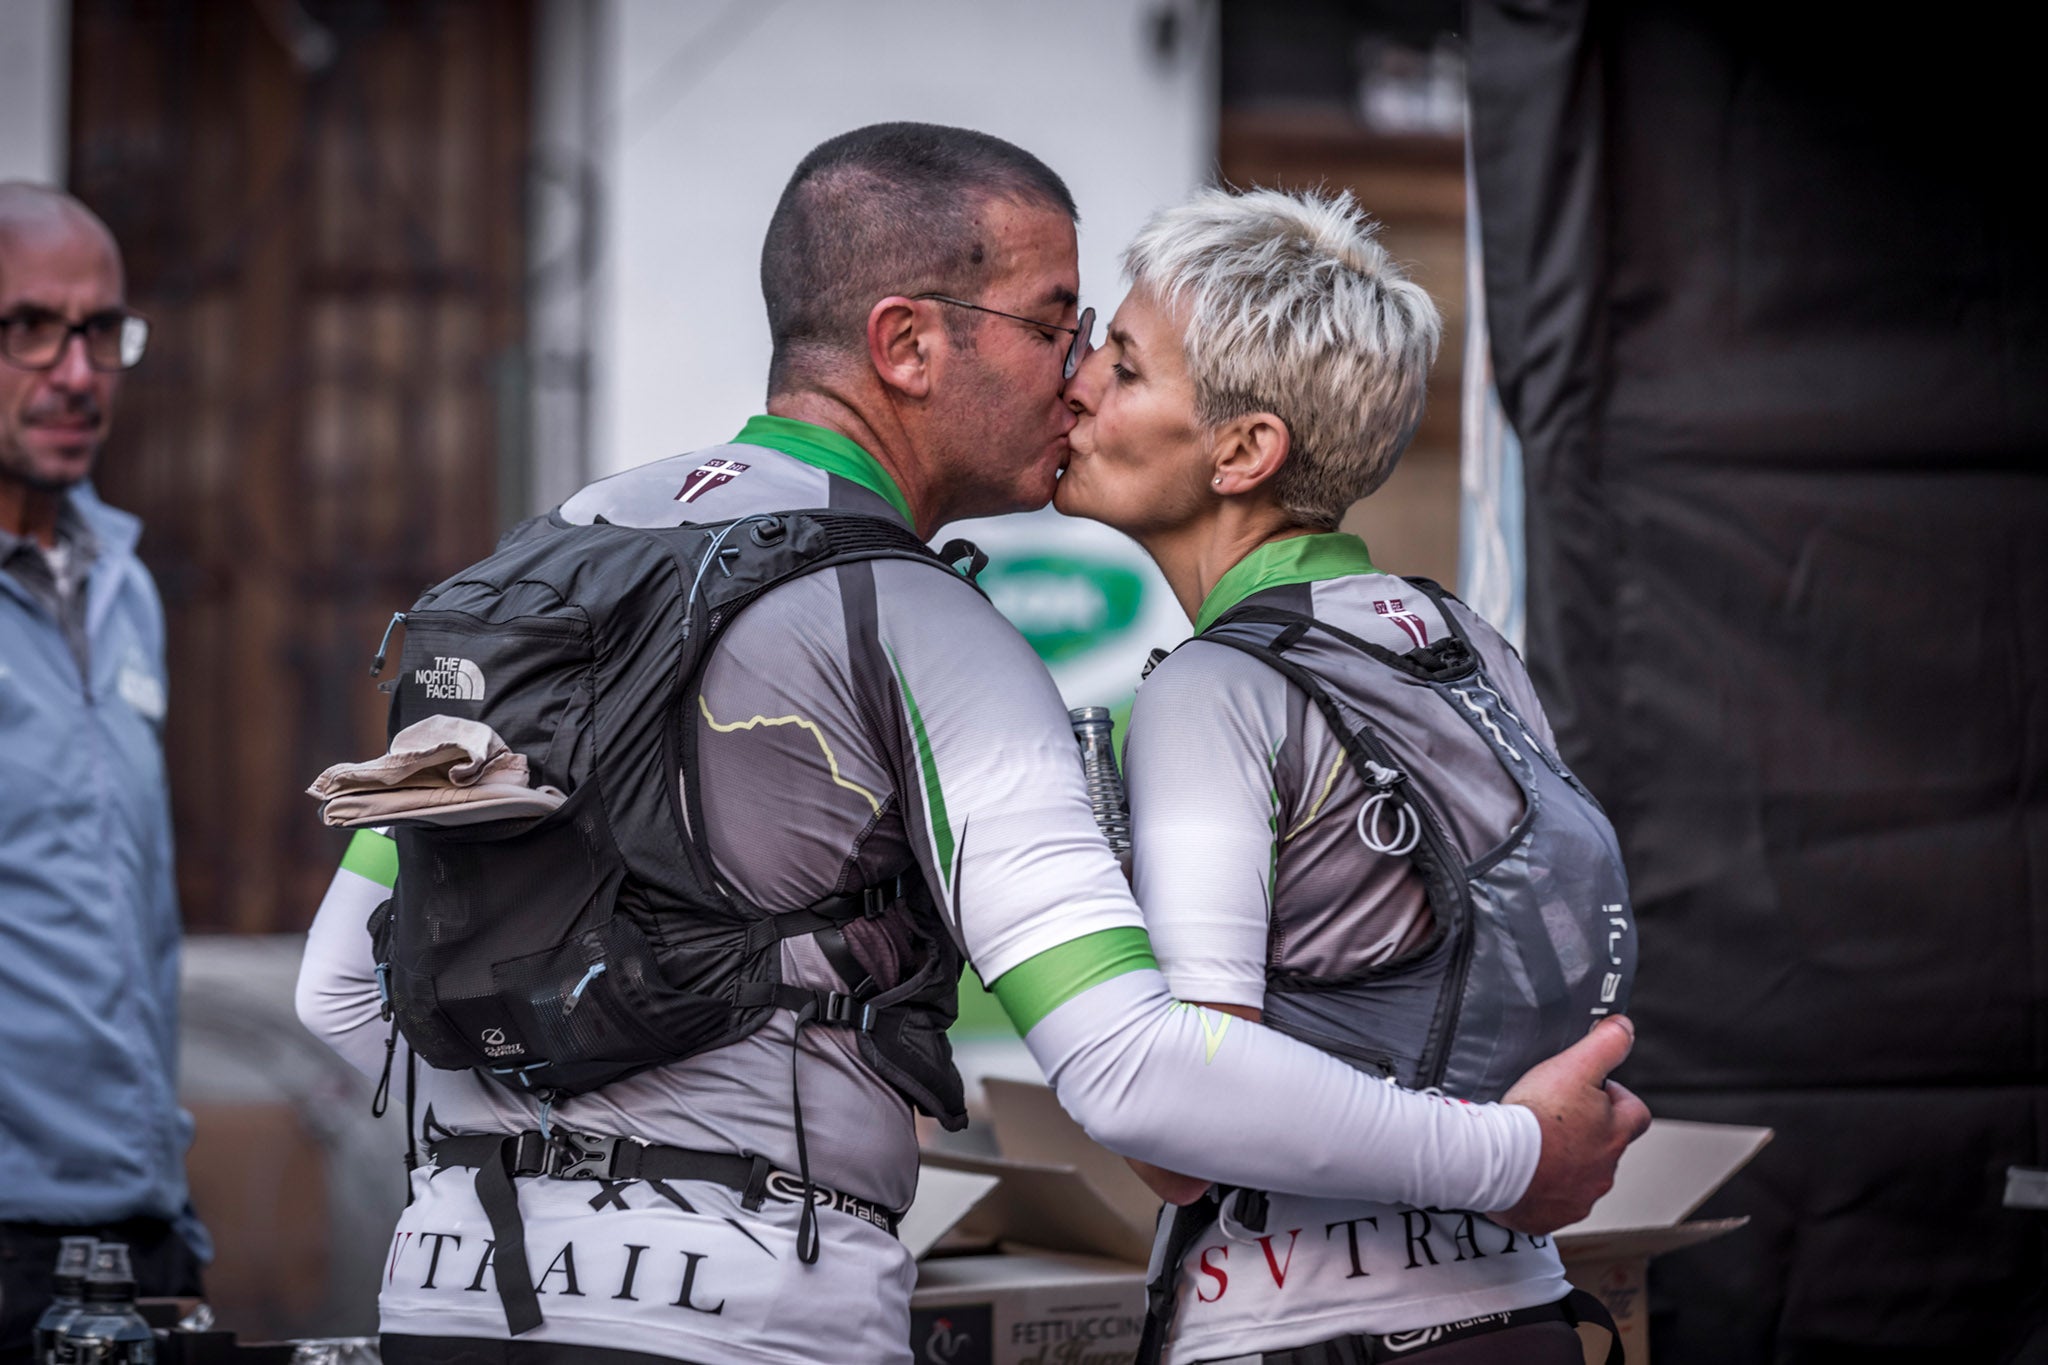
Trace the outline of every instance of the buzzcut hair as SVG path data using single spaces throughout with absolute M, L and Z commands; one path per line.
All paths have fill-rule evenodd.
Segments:
M 943 293 L 972 299 L 994 266 L 976 225 L 979 210 L 992 198 L 1040 206 L 1078 222 L 1077 210 L 1065 182 L 1038 158 L 1005 140 L 967 129 L 911 122 L 873 124 L 832 138 L 813 149 L 797 166 L 771 218 L 762 249 L 761 282 L 774 349 L 768 388 L 771 395 L 793 388 L 806 369 L 866 353 L 866 320 L 876 300 L 895 294 Z M 949 317 L 947 326 L 967 330 L 976 319 Z
M 1291 447 L 1271 486 L 1282 507 L 1299 525 L 1335 529 L 1351 504 L 1378 489 L 1391 474 L 1423 413 L 1426 378 L 1438 350 L 1442 323 L 1437 307 L 1375 240 L 1378 228 L 1348 193 L 1209 190 L 1153 216 L 1123 254 L 1131 283 L 1184 320 L 1184 348 L 1200 423 L 1211 428 L 1250 412 L 1270 411 L 1287 423 Z

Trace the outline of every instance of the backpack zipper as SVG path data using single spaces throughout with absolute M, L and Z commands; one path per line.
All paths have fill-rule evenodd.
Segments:
M 455 608 L 433 608 L 403 615 L 408 630 L 418 626 L 432 627 L 437 621 L 445 620 L 463 623 L 480 632 L 501 635 L 508 634 L 570 639 L 587 639 L 589 631 L 585 622 L 538 616 L 519 616 L 504 622 L 489 620 Z
M 370 676 L 374 678 L 382 674 L 387 659 L 389 642 L 395 630 L 407 620 L 405 612 L 394 612 L 386 626 L 370 667 Z

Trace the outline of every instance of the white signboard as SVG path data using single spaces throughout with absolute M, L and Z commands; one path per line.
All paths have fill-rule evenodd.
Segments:
M 981 546 L 991 561 L 978 580 L 997 608 L 1016 626 L 1049 668 L 1068 706 L 1111 706 L 1121 727 L 1150 650 L 1170 649 L 1190 635 L 1190 623 L 1149 557 L 1129 537 L 1100 524 L 1047 511 L 960 522 L 940 532 L 933 544 L 961 535 Z

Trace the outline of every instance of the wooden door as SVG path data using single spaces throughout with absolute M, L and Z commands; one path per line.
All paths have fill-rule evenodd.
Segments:
M 105 498 L 144 517 L 143 552 L 168 606 L 171 713 L 168 744 L 184 913 L 191 928 L 272 933 L 306 926 L 345 841 L 320 827 L 304 787 L 324 766 L 382 749 L 385 700 L 367 674 L 383 622 L 438 578 L 491 549 L 522 463 L 514 382 L 521 334 L 532 17 L 526 0 L 75 0 L 70 188 L 106 219 L 125 251 L 130 302 L 153 321 L 151 353 L 127 381 L 97 481 Z

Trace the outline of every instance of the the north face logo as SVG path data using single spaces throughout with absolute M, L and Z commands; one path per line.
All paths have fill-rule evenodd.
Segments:
M 466 658 L 436 656 L 433 667 L 415 670 L 415 683 L 425 689 L 427 700 L 481 701 L 485 696 L 486 682 L 482 671 L 475 662 Z

